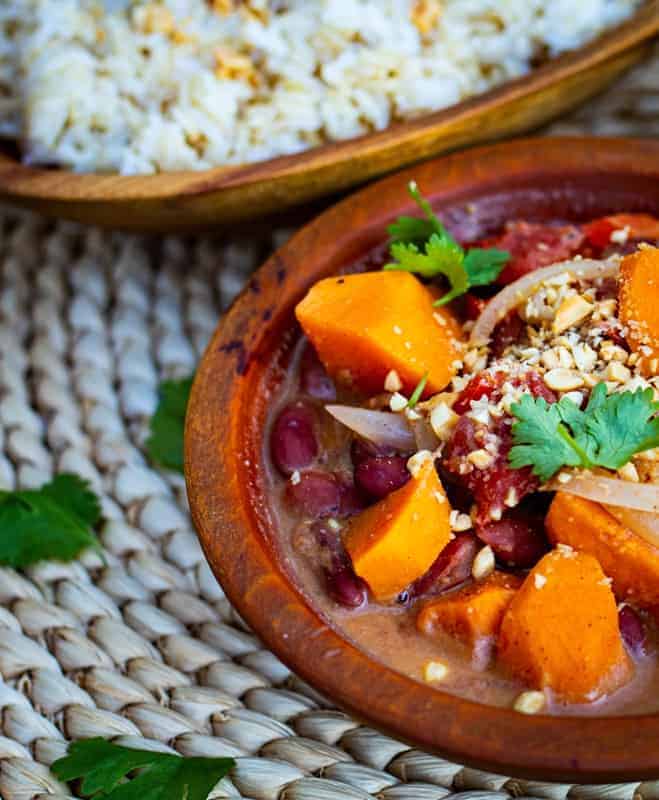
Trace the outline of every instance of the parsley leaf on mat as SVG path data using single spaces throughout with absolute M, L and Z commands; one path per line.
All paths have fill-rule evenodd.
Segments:
M 399 270 L 411 272 L 428 279 L 443 276 L 449 281 L 450 290 L 434 304 L 443 305 L 468 291 L 469 287 L 487 285 L 496 280 L 509 258 L 509 253 L 493 248 L 473 248 L 466 252 L 452 237 L 434 213 L 429 203 L 422 195 L 415 182 L 410 182 L 407 190 L 425 214 L 425 219 L 406 216 L 399 217 L 388 229 L 391 238 L 390 255 L 395 260 L 383 266 L 384 270 Z
M 652 389 L 621 392 L 607 395 L 606 383 L 599 383 L 594 387 L 587 406 L 583 411 L 572 401 L 565 397 L 555 404 L 547 404 L 544 399 L 525 395 L 510 408 L 517 420 L 512 427 L 514 445 L 509 453 L 509 461 L 514 468 L 532 465 L 534 474 L 545 482 L 563 466 L 588 468 L 601 467 L 613 470 L 621 468 L 635 454 L 659 446 L 659 402 L 654 402 Z
M 193 381 L 193 376 L 185 379 L 177 380 L 167 380 L 160 383 L 159 390 L 160 398 L 158 406 L 150 422 L 150 434 L 146 444 L 147 453 L 153 462 L 170 469 L 183 472 L 183 442 L 185 417 L 189 396 Z
M 100 547 L 92 529 L 100 521 L 101 513 L 99 502 L 86 481 L 73 474 L 62 474 L 39 489 L 0 492 L 0 564 L 20 568 L 41 560 L 50 559 L 69 561 L 77 557 L 81 551 L 88 547 Z
M 73 742 L 69 747 L 68 755 L 54 762 L 51 767 L 54 774 L 61 780 L 66 782 L 81 779 L 80 794 L 85 797 L 93 797 L 97 800 L 206 800 L 213 787 L 230 771 L 235 762 L 229 758 L 217 758 L 185 757 L 152 751 L 132 749 L 114 744 L 101 737 Z M 138 769 L 139 773 L 129 779 L 129 774 Z

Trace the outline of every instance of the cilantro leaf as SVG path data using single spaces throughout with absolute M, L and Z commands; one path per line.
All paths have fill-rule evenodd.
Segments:
M 659 446 L 659 403 L 653 401 L 652 389 L 621 392 L 608 395 L 605 382 L 594 387 L 587 406 L 583 411 L 573 402 L 565 397 L 555 404 L 547 404 L 544 399 L 523 395 L 518 403 L 512 405 L 511 410 L 517 420 L 512 427 L 514 445 L 509 453 L 509 461 L 514 468 L 532 465 L 534 474 L 545 482 L 564 466 L 588 468 L 599 467 L 615 470 L 623 466 L 635 454 Z
M 615 393 L 607 397 L 605 402 L 592 409 L 586 409 L 587 417 L 585 426 L 588 439 L 588 455 L 594 464 L 610 469 L 617 469 L 625 464 L 634 454 L 659 446 L 659 417 L 654 416 L 659 412 L 659 403 L 653 401 L 652 388 L 632 392 Z
M 170 469 L 183 472 L 183 446 L 185 415 L 190 392 L 194 377 L 179 380 L 169 380 L 161 382 L 159 388 L 160 398 L 158 406 L 150 422 L 150 435 L 146 443 L 147 453 L 153 462 Z
M 563 419 L 557 404 L 548 404 L 544 399 L 525 394 L 510 408 L 518 421 L 511 427 L 515 444 L 509 454 L 509 461 L 512 467 L 517 469 L 527 466 L 533 466 L 533 473 L 543 481 L 547 480 L 563 466 L 578 466 L 581 462 L 580 456 L 565 438 L 557 435 Z
M 49 483 L 42 486 L 40 490 L 62 506 L 66 508 L 84 524 L 90 527 L 94 527 L 100 522 L 102 514 L 99 500 L 90 487 L 89 483 L 75 474 L 63 473 L 58 475 Z
M 98 500 L 89 487 L 88 483 L 75 475 L 63 474 L 36 490 L 8 491 L 0 492 L 0 564 L 21 568 L 38 561 L 49 559 L 69 561 L 77 557 L 81 551 L 89 547 L 100 547 L 92 529 L 100 520 L 101 512 Z
M 488 285 L 494 282 L 499 276 L 510 257 L 509 252 L 493 248 L 472 248 L 466 252 L 463 264 L 467 274 L 470 287 Z
M 427 220 L 419 218 L 406 216 L 401 216 L 387 228 L 392 244 L 413 244 L 419 246 L 429 239 L 432 234 L 439 232 L 433 224 Z
M 509 258 L 508 252 L 491 248 L 473 248 L 466 252 L 447 231 L 417 187 L 413 180 L 408 187 L 409 192 L 425 215 L 425 219 L 406 216 L 399 217 L 388 229 L 391 238 L 390 253 L 393 261 L 385 265 L 382 269 L 407 271 L 428 279 L 444 276 L 449 281 L 450 291 L 435 302 L 436 306 L 443 305 L 467 292 L 470 287 L 490 284 L 497 278 Z
M 122 747 L 100 738 L 76 741 L 69 746 L 68 755 L 54 762 L 50 768 L 60 780 L 68 782 L 82 778 L 80 794 L 85 797 L 94 797 L 98 800 L 206 800 L 213 787 L 228 773 L 235 763 L 231 758 L 186 758 L 176 755 Z M 135 777 L 129 778 L 129 774 L 137 769 L 141 770 Z

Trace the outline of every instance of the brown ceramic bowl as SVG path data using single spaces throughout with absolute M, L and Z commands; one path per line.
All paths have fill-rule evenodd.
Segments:
M 281 353 L 295 332 L 292 308 L 315 281 L 339 270 L 385 240 L 385 227 L 395 216 L 414 210 L 405 185 L 414 177 L 447 222 L 471 226 L 474 233 L 495 229 L 510 217 L 585 219 L 619 210 L 644 211 L 659 215 L 659 142 L 631 140 L 565 139 L 527 139 L 468 151 L 419 165 L 370 186 L 332 208 L 303 229 L 267 261 L 223 319 L 199 367 L 190 402 L 186 433 L 186 473 L 192 514 L 209 562 L 231 601 L 264 642 L 300 676 L 345 709 L 388 733 L 445 757 L 499 773 L 548 780 L 597 783 L 659 778 L 659 715 L 607 718 L 528 716 L 458 698 L 415 681 L 381 665 L 335 631 L 306 600 L 279 562 L 273 542 L 273 523 L 265 490 L 263 429 L 270 402 L 282 378 Z

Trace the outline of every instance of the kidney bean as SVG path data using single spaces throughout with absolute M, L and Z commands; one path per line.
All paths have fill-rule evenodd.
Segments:
M 340 485 L 341 491 L 340 512 L 341 516 L 351 516 L 356 514 L 365 509 L 369 504 L 369 500 L 361 490 L 349 479 L 338 477 Z
M 407 459 L 402 456 L 375 456 L 365 459 L 357 465 L 354 472 L 356 485 L 373 498 L 381 499 L 402 486 L 409 480 L 410 474 L 406 466 Z
M 300 363 L 300 387 L 303 392 L 319 400 L 329 402 L 336 399 L 336 389 L 334 383 L 319 360 L 315 351 L 312 346 L 308 344 L 305 348 L 302 355 Z
M 333 558 L 329 567 L 324 570 L 326 584 L 328 592 L 333 599 L 341 605 L 353 608 L 363 605 L 367 599 L 367 587 L 364 581 L 356 575 L 346 555 L 345 558 L 337 557 Z
M 410 586 L 407 593 L 411 600 L 421 596 L 438 594 L 461 583 L 469 578 L 474 558 L 479 548 L 478 540 L 472 533 L 460 533 L 446 545 L 428 571 Z
M 318 453 L 318 445 L 314 429 L 315 417 L 312 407 L 304 402 L 298 401 L 288 405 L 282 409 L 275 422 L 271 434 L 271 452 L 274 463 L 280 472 L 285 475 L 291 475 L 295 470 L 307 468 L 312 462 Z
M 499 521 L 478 526 L 477 533 L 479 538 L 491 547 L 497 559 L 508 566 L 522 568 L 532 567 L 542 555 L 549 549 L 547 540 L 544 534 L 542 519 L 531 516 L 520 511 L 509 512 Z
M 634 655 L 644 655 L 646 650 L 646 633 L 644 624 L 637 612 L 631 606 L 624 604 L 619 610 L 618 618 L 621 635 L 629 651 Z
M 323 564 L 323 572 L 328 593 L 338 604 L 352 608 L 359 607 L 367 601 L 368 592 L 366 583 L 355 574 L 351 561 L 343 546 L 339 531 L 329 527 L 326 523 L 320 522 L 313 527 L 321 550 L 321 560 Z
M 302 473 L 297 483 L 288 482 L 286 488 L 286 499 L 291 505 L 295 506 L 303 513 L 314 518 L 336 515 L 340 513 L 343 492 L 341 484 L 333 473 L 317 471 L 308 471 Z

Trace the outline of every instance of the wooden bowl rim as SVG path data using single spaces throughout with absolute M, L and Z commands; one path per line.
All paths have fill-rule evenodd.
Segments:
M 261 267 L 221 321 L 197 370 L 186 421 L 185 470 L 191 513 L 207 558 L 231 602 L 264 642 L 289 667 L 352 714 L 398 738 L 456 761 L 498 773 L 543 780 L 600 783 L 659 778 L 659 714 L 621 717 L 569 717 L 529 716 L 463 699 L 422 684 L 376 662 L 328 626 L 284 573 L 273 551 L 263 542 L 271 522 L 266 508 L 252 503 L 259 490 L 259 432 L 249 429 L 250 408 L 269 399 L 249 395 L 270 354 L 275 331 L 310 284 L 327 271 L 325 262 L 312 260 L 320 252 L 344 252 L 354 243 L 362 252 L 388 219 L 414 209 L 404 187 L 413 176 L 435 203 L 445 197 L 457 203 L 466 184 L 474 194 L 492 192 L 503 180 L 554 181 L 633 176 L 659 183 L 659 141 L 570 137 L 516 140 L 441 157 L 398 173 L 355 193 L 300 230 Z M 349 225 L 368 219 L 366 239 Z
M 115 204 L 131 201 L 203 196 L 224 189 L 237 189 L 255 185 L 264 180 L 274 181 L 316 170 L 347 160 L 358 150 L 360 159 L 378 154 L 393 145 L 404 145 L 448 122 L 476 117 L 483 111 L 545 89 L 577 73 L 609 60 L 649 39 L 659 32 L 659 0 L 645 0 L 630 19 L 605 32 L 584 46 L 551 59 L 525 76 L 505 82 L 501 86 L 436 112 L 422 115 L 412 120 L 394 123 L 383 130 L 353 138 L 322 145 L 300 153 L 242 165 L 217 167 L 200 171 L 175 171 L 143 175 L 129 175 L 90 173 L 76 173 L 70 170 L 38 168 L 26 165 L 8 156 L 0 154 L 0 193 L 5 186 L 8 196 L 36 200 L 104 202 Z

